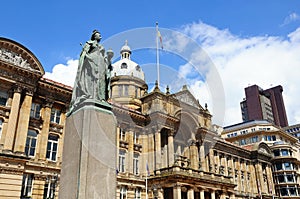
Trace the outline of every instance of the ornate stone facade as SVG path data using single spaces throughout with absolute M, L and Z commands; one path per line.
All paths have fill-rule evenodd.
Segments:
M 168 89 L 163 93 L 156 84 L 154 90 L 148 93 L 148 87 L 145 81 L 143 72 L 139 65 L 130 60 L 131 51 L 127 43 L 121 50 L 121 59 L 115 63 L 111 81 L 111 97 L 109 101 L 113 106 L 113 111 L 118 121 L 116 146 L 118 151 L 117 170 L 117 199 L 133 198 L 198 199 L 255 198 L 260 196 L 264 198 L 272 198 L 275 192 L 271 167 L 272 153 L 270 147 L 262 142 L 254 149 L 247 149 L 226 141 L 219 136 L 211 122 L 212 116 L 206 106 L 202 107 L 185 85 L 181 91 L 172 94 Z M 33 54 L 23 46 L 15 42 L 4 38 L 0 38 L 1 57 L 0 62 L 0 184 L 0 198 L 56 198 L 58 194 L 65 120 L 65 114 L 71 98 L 72 89 L 59 83 L 43 78 L 44 72 L 43 67 Z M 26 66 L 21 64 L 26 60 Z

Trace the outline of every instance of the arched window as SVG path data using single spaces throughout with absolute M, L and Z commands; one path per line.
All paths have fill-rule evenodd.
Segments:
M 125 62 L 121 64 L 121 69 L 127 69 L 127 67 L 128 67 L 126 63 Z
M 58 136 L 56 135 L 52 135 L 51 133 L 48 137 L 47 150 L 46 157 L 48 160 L 55 161 L 57 160 L 57 156 L 58 142 Z
M 26 141 L 25 150 L 25 154 L 28 156 L 34 157 L 35 156 L 35 152 L 37 141 L 37 132 L 33 130 L 28 130 L 27 138 Z

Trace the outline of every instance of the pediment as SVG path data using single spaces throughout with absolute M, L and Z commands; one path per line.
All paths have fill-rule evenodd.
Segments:
M 4 62 L 14 67 L 18 67 L 40 75 L 44 75 L 45 72 L 41 64 L 34 54 L 32 52 L 22 45 L 12 40 L 5 38 L 0 37 L 0 61 Z
M 185 90 L 181 91 L 177 93 L 172 94 L 174 98 L 175 98 L 181 102 L 182 102 L 189 105 L 194 107 L 203 109 L 201 105 L 199 103 L 197 99 L 191 94 L 189 90 Z

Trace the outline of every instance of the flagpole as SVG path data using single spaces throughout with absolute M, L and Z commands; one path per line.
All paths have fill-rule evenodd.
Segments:
M 146 181 L 145 185 L 146 191 L 146 199 L 148 199 L 148 186 L 147 182 L 148 172 L 148 162 L 146 159 Z
M 148 199 L 148 195 L 147 182 L 147 173 L 146 176 L 146 186 L 145 184 L 146 188 L 146 199 Z
M 159 46 L 158 48 L 159 43 L 158 32 L 159 32 L 158 27 L 158 22 L 156 22 L 156 55 L 157 71 L 157 78 L 158 88 L 160 84 L 160 76 L 159 61 Z

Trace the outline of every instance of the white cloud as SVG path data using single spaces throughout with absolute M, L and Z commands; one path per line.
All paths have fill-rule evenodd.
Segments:
M 300 16 L 296 13 L 294 12 L 290 14 L 284 19 L 283 25 L 282 23 L 281 26 L 284 26 L 290 24 L 290 23 L 295 21 L 300 20 Z
M 227 30 L 220 30 L 212 26 L 200 22 L 186 25 L 184 29 L 185 33 L 200 42 L 202 47 L 208 54 L 214 63 L 222 79 L 225 95 L 226 110 L 225 117 L 225 125 L 241 122 L 241 113 L 239 105 L 240 101 L 244 98 L 244 88 L 250 85 L 256 84 L 264 89 L 267 89 L 273 86 L 282 85 L 284 90 L 283 92 L 284 96 L 285 104 L 290 124 L 300 123 L 300 101 L 299 103 L 300 93 L 299 81 L 300 73 L 300 59 L 299 55 L 300 51 L 300 28 L 289 34 L 287 39 L 279 37 L 265 36 L 243 38 L 232 34 Z M 203 90 L 203 84 L 193 84 L 193 90 Z M 182 67 L 180 71 L 186 71 Z M 200 93 L 200 102 L 202 102 Z
M 213 87 L 215 85 L 207 83 L 209 81 L 213 82 L 215 74 L 211 71 L 205 71 L 205 73 L 199 75 L 206 75 L 206 82 L 203 82 L 203 78 L 194 76 L 195 69 L 191 69 L 191 64 L 186 64 L 180 67 L 178 72 L 180 77 L 176 80 L 182 82 L 182 78 L 184 78 L 195 97 L 198 98 L 202 106 L 207 102 L 209 109 L 213 115 L 213 119 L 217 117 L 214 113 L 213 101 L 218 104 L 221 101 L 225 101 L 225 123 L 216 123 L 220 125 L 228 125 L 241 122 L 240 102 L 245 98 L 244 88 L 250 85 L 256 84 L 264 89 L 279 85 L 283 85 L 283 95 L 289 122 L 291 124 L 300 123 L 300 83 L 299 79 L 300 75 L 300 28 L 289 34 L 285 37 L 267 36 L 242 37 L 232 34 L 228 29 L 222 30 L 204 23 L 200 22 L 187 25 L 183 27 L 183 32 L 198 42 L 213 62 L 222 80 L 223 88 L 216 89 L 224 89 L 225 99 L 212 99 L 210 91 L 217 88 L 209 88 L 209 86 Z M 52 71 L 45 74 L 46 77 L 65 84 L 72 86 L 76 75 L 78 61 L 70 59 L 66 64 L 59 64 L 55 66 Z M 164 43 L 166 47 L 173 45 L 173 48 L 182 49 L 187 46 L 189 41 L 185 38 L 179 37 L 175 37 L 173 42 L 169 38 L 165 41 L 171 43 Z M 192 53 L 193 64 L 197 63 L 201 63 L 198 52 Z M 174 83 L 169 86 L 173 88 L 176 83 Z
M 75 60 L 71 59 L 69 60 L 68 60 L 66 65 L 64 64 L 58 64 L 53 67 L 52 72 L 46 72 L 44 76 L 46 78 L 62 83 L 73 87 L 76 75 L 76 73 L 78 65 L 78 60 Z

